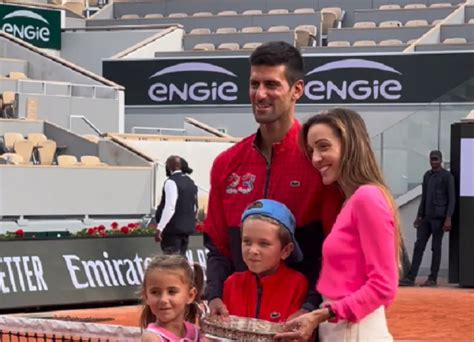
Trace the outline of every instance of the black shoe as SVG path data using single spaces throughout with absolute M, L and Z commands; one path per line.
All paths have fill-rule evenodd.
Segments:
M 427 280 L 419 286 L 426 287 L 437 287 L 437 282 L 435 280 L 429 279 Z
M 415 281 L 411 279 L 404 277 L 406 278 L 401 279 L 399 282 L 399 286 L 415 286 Z

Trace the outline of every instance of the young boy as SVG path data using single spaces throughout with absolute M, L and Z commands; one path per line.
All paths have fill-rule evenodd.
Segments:
M 223 301 L 231 315 L 255 318 L 276 322 L 283 322 L 291 315 L 300 309 L 307 295 L 308 285 L 306 278 L 301 274 L 286 266 L 285 261 L 300 262 L 303 257 L 301 250 L 294 237 L 295 225 L 295 218 L 289 209 L 282 203 L 267 199 L 261 199 L 250 205 L 244 212 L 242 216 L 242 251 L 243 259 L 249 270 L 232 274 L 224 283 Z

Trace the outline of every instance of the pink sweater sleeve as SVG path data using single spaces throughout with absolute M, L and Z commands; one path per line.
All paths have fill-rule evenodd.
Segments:
M 359 234 L 362 252 L 365 262 L 366 280 L 365 284 L 353 293 L 335 302 L 331 306 L 339 319 L 344 319 L 354 322 L 359 321 L 379 307 L 391 304 L 395 297 L 398 284 L 398 264 L 395 257 L 395 237 L 394 216 L 381 190 L 375 186 L 362 186 L 355 194 L 353 210 L 351 218 Z

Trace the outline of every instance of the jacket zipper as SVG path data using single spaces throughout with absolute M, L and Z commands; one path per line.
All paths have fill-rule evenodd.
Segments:
M 266 165 L 266 169 L 265 178 L 264 189 L 263 198 L 267 198 L 268 194 L 269 187 L 271 174 L 271 164 L 273 157 L 273 147 L 272 150 L 272 154 L 270 158 L 270 161 L 267 160 L 265 156 L 261 151 L 255 144 L 254 147 L 262 157 L 265 161 Z
M 261 285 L 260 279 L 257 276 L 257 296 L 256 311 L 255 318 L 259 318 L 261 306 L 262 293 L 263 289 Z

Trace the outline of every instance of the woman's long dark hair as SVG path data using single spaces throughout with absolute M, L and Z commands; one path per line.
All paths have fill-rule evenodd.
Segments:
M 310 128 L 317 124 L 325 124 L 330 127 L 341 142 L 341 159 L 338 182 L 341 186 L 356 190 L 360 185 L 371 184 L 376 185 L 381 189 L 393 212 L 395 228 L 396 259 L 400 268 L 401 243 L 400 222 L 398 207 L 388 187 L 385 182 L 382 172 L 376 160 L 375 155 L 372 149 L 369 136 L 364 121 L 358 113 L 349 109 L 341 108 L 335 108 L 328 111 L 313 116 L 306 121 L 302 128 L 300 138 L 300 145 L 311 160 L 311 153 L 308 149 L 307 139 Z

